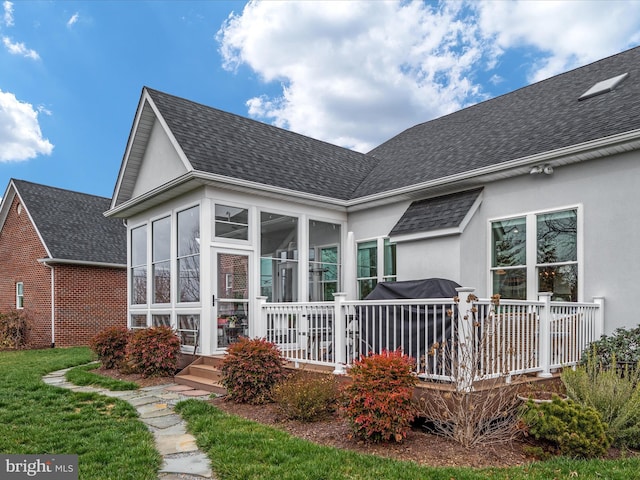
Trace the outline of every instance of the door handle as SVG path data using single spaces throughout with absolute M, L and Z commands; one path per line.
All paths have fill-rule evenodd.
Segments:
M 212 306 L 215 306 L 215 295 L 212 295 Z

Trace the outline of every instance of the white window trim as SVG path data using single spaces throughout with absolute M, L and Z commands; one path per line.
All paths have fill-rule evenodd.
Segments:
M 527 283 L 527 299 L 537 299 L 538 295 L 537 266 L 537 255 L 536 220 L 538 215 L 560 212 L 570 210 L 576 210 L 577 234 L 576 233 L 578 276 L 577 302 L 582 302 L 584 297 L 584 219 L 583 204 L 574 204 L 564 206 L 524 212 L 507 216 L 491 218 L 487 219 L 487 253 L 486 258 L 487 286 L 487 292 L 493 293 L 492 270 L 492 226 L 494 222 L 510 220 L 524 217 L 526 221 L 526 257 Z
M 360 289 L 360 281 L 363 280 L 376 279 L 376 284 L 378 283 L 386 281 L 385 270 L 385 240 L 389 240 L 390 243 L 395 244 L 397 249 L 397 242 L 393 240 L 388 236 L 381 236 L 377 237 L 356 240 L 356 255 L 355 264 L 356 272 L 355 276 L 356 284 L 356 295 L 359 299 L 361 294 Z M 362 277 L 358 276 L 358 246 L 362 243 L 376 242 L 377 268 L 376 277 Z M 397 269 L 394 279 L 394 281 L 397 281 Z
M 252 238 L 254 227 L 254 222 L 255 209 L 250 205 L 246 205 L 233 202 L 227 202 L 223 200 L 217 201 L 213 199 L 212 206 L 211 217 L 212 221 L 211 242 L 219 243 L 228 245 L 246 246 L 252 244 Z M 247 228 L 247 240 L 239 239 L 229 239 L 216 236 L 216 221 L 215 210 L 218 205 L 247 210 L 248 221 Z
M 24 309 L 24 283 L 22 282 L 16 282 L 16 310 L 20 310 Z

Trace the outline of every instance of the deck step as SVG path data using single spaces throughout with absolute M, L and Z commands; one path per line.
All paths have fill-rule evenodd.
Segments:
M 222 374 L 220 370 L 213 365 L 203 364 L 189 365 L 187 374 L 201 377 L 218 382 L 221 378 Z
M 204 390 L 221 395 L 225 395 L 227 393 L 225 387 L 219 383 L 209 379 L 199 376 L 186 374 L 184 375 L 179 375 L 174 378 L 175 382 L 180 385 L 186 385 L 196 389 Z

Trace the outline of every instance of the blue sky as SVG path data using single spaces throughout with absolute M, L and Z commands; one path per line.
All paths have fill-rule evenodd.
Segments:
M 283 1 L 257 2 L 231 1 L 0 1 L 0 196 L 11 177 L 111 197 L 143 85 L 343 146 L 365 152 L 408 127 L 635 46 L 640 45 L 640 1 L 410 1 Z

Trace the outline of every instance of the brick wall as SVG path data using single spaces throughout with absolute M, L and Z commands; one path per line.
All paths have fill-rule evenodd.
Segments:
M 126 326 L 126 269 L 105 268 L 71 265 L 55 265 L 55 346 L 85 345 L 94 334 L 109 326 Z M 29 320 L 30 328 L 28 343 L 31 348 L 51 347 L 51 269 L 37 261 L 48 256 L 24 208 L 18 213 L 19 199 L 15 196 L 0 236 L 0 311 L 7 311 L 16 307 L 16 282 L 24 282 L 24 311 Z
M 24 282 L 24 312 L 29 319 L 30 329 L 28 336 L 29 346 L 36 348 L 47 347 L 51 345 L 51 336 L 50 269 L 36 261 L 38 259 L 47 257 L 47 253 L 38 236 L 24 208 L 19 212 L 19 200 L 17 196 L 13 200 L 11 207 L 0 235 L 0 311 L 4 312 L 16 308 L 16 282 Z
M 55 265 L 55 309 L 56 313 L 55 336 L 56 346 L 86 345 L 92 336 L 105 328 L 113 326 L 127 326 L 127 296 L 126 269 L 107 268 L 71 265 Z

